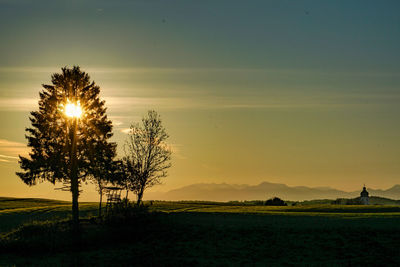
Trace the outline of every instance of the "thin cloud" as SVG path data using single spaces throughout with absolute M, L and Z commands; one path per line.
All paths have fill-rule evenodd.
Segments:
M 13 159 L 19 159 L 19 158 L 14 156 L 0 155 L 0 158 Z
M 60 70 L 60 68 L 50 67 L 30 67 L 26 66 L 24 67 L 0 67 L 0 72 L 17 73 L 52 73 Z
M 184 73 L 265 73 L 282 74 L 305 75 L 345 76 L 366 76 L 389 77 L 399 77 L 400 73 L 392 72 L 361 71 L 338 71 L 313 69 L 276 68 L 228 68 L 224 67 L 220 68 L 210 68 L 204 67 L 194 68 L 186 67 L 182 68 L 164 67 L 135 67 L 137 68 L 129 67 L 81 67 L 89 73 L 120 74 L 124 73 L 129 74 L 158 73 L 177 73 L 175 74 Z M 62 66 L 56 67 L 43 67 L 21 66 L 19 67 L 0 67 L 0 72 L 29 73 L 50 73 L 59 72 Z M 105 11 L 101 8 L 97 8 L 95 12 L 101 13 Z
M 26 145 L 22 143 L 11 141 L 4 139 L 0 139 L 0 147 L 26 147 Z
M 110 111 L 119 112 L 154 108 L 161 109 L 186 109 L 199 108 L 204 104 L 197 100 L 189 98 L 180 98 L 168 97 L 164 98 L 148 97 L 104 97 L 106 104 Z
M 302 99 L 298 97 L 294 99 L 288 98 L 281 98 L 276 100 L 272 100 L 268 103 L 262 103 L 262 99 L 255 99 L 251 98 L 243 99 L 239 99 L 232 97 L 220 97 L 184 98 L 151 98 L 129 97 L 111 97 L 105 98 L 106 104 L 111 112 L 126 112 L 147 109 L 178 110 L 176 109 L 201 110 L 236 109 L 291 109 L 314 108 L 341 108 L 354 106 L 377 105 L 381 104 L 385 100 L 389 101 L 393 99 L 391 96 L 374 98 L 374 97 L 367 98 L 363 96 L 356 97 L 352 96 L 346 97 L 346 95 L 334 96 L 322 95 L 318 97 L 303 97 Z
M 14 162 L 18 160 L 19 158 L 17 157 L 4 155 L 0 155 L 0 162 Z
M 379 105 L 386 102 L 390 104 L 395 100 L 399 99 L 398 95 L 377 96 L 359 95 L 340 95 L 336 96 L 320 95 L 319 97 L 303 98 L 298 97 L 294 99 L 289 98 L 287 99 L 282 98 L 268 103 L 261 103 L 259 99 L 254 99 L 250 98 L 244 99 L 237 99 L 233 97 L 212 97 L 190 98 L 168 97 L 164 98 L 142 97 L 103 97 L 106 102 L 106 106 L 110 112 L 114 112 L 121 113 L 149 109 L 176 110 L 182 109 L 195 110 L 241 109 L 287 109 L 310 108 L 339 108 L 351 106 Z M 0 98 L 0 111 L 20 111 L 29 112 L 38 108 L 38 100 L 33 98 Z M 124 124 L 123 120 L 112 119 L 115 126 L 120 126 Z
M 31 111 L 38 107 L 38 100 L 34 98 L 0 98 L 0 111 Z
M 20 155 L 24 155 L 25 156 L 29 153 L 29 149 L 26 144 L 21 143 L 7 140 L 5 139 L 0 139 L 0 158 L 3 159 L 3 162 L 7 160 L 8 161 L 13 161 L 18 160 L 18 156 Z
M 255 97 L 251 95 L 245 96 L 212 96 L 208 95 L 183 97 L 144 97 L 118 96 L 109 96 L 103 97 L 110 112 L 122 113 L 147 109 L 177 110 L 180 109 L 196 110 L 225 109 L 280 109 L 285 108 L 289 109 L 298 108 L 338 108 L 352 106 L 359 106 L 389 104 L 396 104 L 400 98 L 400 94 L 394 93 L 387 94 L 359 93 L 338 93 L 320 92 L 319 94 L 307 95 L 298 94 L 289 96 L 282 94 L 278 94 L 271 98 L 266 95 Z M 34 98 L 8 98 L 0 98 L 0 111 L 25 111 L 29 112 L 38 108 L 38 99 Z M 126 116 L 116 116 L 111 118 L 115 126 L 120 126 L 126 123 Z

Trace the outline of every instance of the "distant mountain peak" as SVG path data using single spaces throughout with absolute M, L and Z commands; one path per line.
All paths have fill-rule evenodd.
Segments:
M 390 191 L 388 190 L 392 191 L 396 191 L 394 190 L 399 191 L 400 191 L 400 185 L 398 184 L 395 185 L 385 191 Z

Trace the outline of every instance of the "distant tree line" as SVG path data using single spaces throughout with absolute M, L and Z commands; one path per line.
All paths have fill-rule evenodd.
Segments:
M 356 197 L 358 198 L 348 199 L 342 198 L 338 198 L 331 203 L 331 204 L 338 205 L 361 205 L 362 203 L 360 197 Z
M 235 205 L 261 206 L 288 206 L 288 204 L 284 201 L 281 199 L 277 197 L 273 197 L 275 198 L 271 198 L 265 201 L 264 200 L 260 200 L 242 201 L 229 201 L 228 204 Z

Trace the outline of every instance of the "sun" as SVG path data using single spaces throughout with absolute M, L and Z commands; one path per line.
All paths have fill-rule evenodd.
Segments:
M 82 109 L 80 105 L 80 103 L 78 100 L 76 103 L 72 103 L 68 100 L 67 99 L 67 103 L 65 106 L 64 112 L 66 115 L 67 116 L 73 118 L 80 118 L 82 114 Z

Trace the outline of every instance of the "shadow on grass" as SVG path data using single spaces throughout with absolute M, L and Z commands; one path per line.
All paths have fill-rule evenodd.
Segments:
M 77 234 L 72 231 L 72 220 L 56 220 L 36 221 L 25 224 L 10 232 L 1 235 L 0 244 L 0 254 L 9 253 L 17 253 L 34 254 L 38 252 L 45 253 L 73 251 L 99 246 L 111 245 L 118 241 L 123 241 L 128 237 L 133 236 L 140 237 L 146 234 L 146 230 L 153 225 L 158 224 L 159 218 L 162 214 L 155 212 L 149 213 L 145 207 L 137 208 L 133 206 L 126 208 L 118 207 L 117 209 L 113 209 L 102 218 L 94 217 L 85 218 L 80 220 L 80 230 Z

